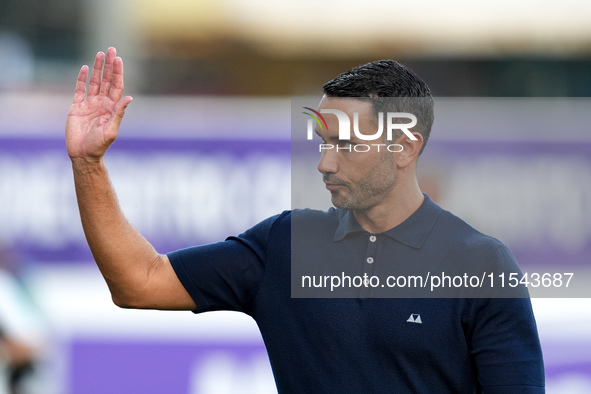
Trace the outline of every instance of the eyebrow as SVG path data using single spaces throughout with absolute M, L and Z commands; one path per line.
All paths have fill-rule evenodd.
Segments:
M 322 137 L 318 131 L 318 129 L 314 128 L 315 133 L 323 140 L 332 141 L 353 142 L 350 139 L 346 140 L 341 140 L 337 137 L 339 136 L 330 136 L 326 138 Z

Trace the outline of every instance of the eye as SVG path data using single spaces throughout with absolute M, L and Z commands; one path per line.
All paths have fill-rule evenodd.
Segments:
M 354 144 L 350 141 L 346 140 L 341 140 L 338 145 L 340 149 L 341 148 L 348 148 L 352 146 Z

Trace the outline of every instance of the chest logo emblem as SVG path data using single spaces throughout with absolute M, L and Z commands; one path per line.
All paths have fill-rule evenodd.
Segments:
M 422 324 L 422 322 L 421 318 L 419 314 L 411 314 L 409 318 L 406 321 L 410 323 L 413 323 Z

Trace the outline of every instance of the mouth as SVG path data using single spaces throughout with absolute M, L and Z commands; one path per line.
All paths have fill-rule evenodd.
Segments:
M 325 182 L 325 185 L 326 189 L 330 190 L 330 191 L 339 189 L 340 188 L 345 188 L 345 186 L 341 184 L 329 183 Z

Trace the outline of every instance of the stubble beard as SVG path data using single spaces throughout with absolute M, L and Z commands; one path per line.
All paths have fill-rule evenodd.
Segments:
M 333 205 L 337 208 L 356 211 L 362 211 L 370 209 L 383 201 L 397 184 L 397 180 L 393 164 L 392 156 L 384 155 L 381 161 L 369 171 L 366 177 L 356 184 L 346 183 L 342 183 L 346 190 L 335 190 L 331 191 L 331 200 Z

